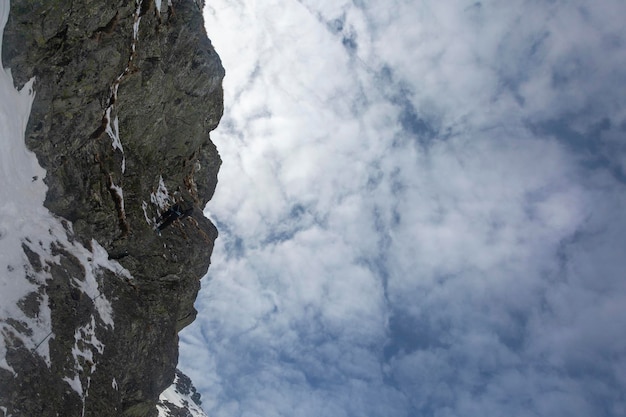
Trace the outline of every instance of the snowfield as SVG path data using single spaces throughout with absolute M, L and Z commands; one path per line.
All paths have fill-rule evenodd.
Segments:
M 34 96 L 33 86 L 34 80 L 30 80 L 19 92 L 14 87 L 10 70 L 5 70 L 0 63 L 0 142 L 3 150 L 0 154 L 0 193 L 3 197 L 0 201 L 0 294 L 0 367 L 13 371 L 6 361 L 6 340 L 10 338 L 19 338 L 30 350 L 35 350 L 37 344 L 41 342 L 36 351 L 49 362 L 48 342 L 42 342 L 51 332 L 51 322 L 46 294 L 38 292 L 45 279 L 44 274 L 34 274 L 21 245 L 26 245 L 37 254 L 44 255 L 54 233 L 65 234 L 59 224 L 43 206 L 47 188 L 43 182 L 45 172 L 39 165 L 35 155 L 26 148 L 24 141 L 24 134 Z M 32 293 L 36 293 L 40 306 L 38 314 L 34 317 L 29 317 L 18 307 L 17 302 Z M 2 34 L 8 18 L 9 7 L 8 2 L 0 2 L 0 27 Z M 6 322 L 9 319 L 15 320 L 26 327 L 30 332 L 20 332 Z M 0 34 L 0 45 L 3 38 Z

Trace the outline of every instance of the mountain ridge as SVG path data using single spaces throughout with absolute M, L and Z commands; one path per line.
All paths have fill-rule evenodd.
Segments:
M 223 111 L 222 79 L 225 73 L 204 29 L 201 11 L 196 1 L 90 1 L 78 2 L 13 0 L 4 33 L 2 55 L 4 66 L 10 68 L 16 88 L 35 91 L 24 140 L 46 173 L 32 176 L 33 187 L 47 187 L 44 204 L 47 209 L 28 233 L 22 234 L 7 223 L 8 235 L 20 236 L 20 253 L 6 262 L 15 272 L 2 278 L 6 282 L 21 273 L 33 291 L 15 301 L 17 307 L 3 315 L 2 332 L 6 354 L 0 366 L 0 416 L 107 415 L 140 416 L 193 415 L 195 408 L 187 401 L 158 400 L 166 390 L 171 394 L 185 391 L 170 384 L 186 379 L 177 371 L 178 331 L 193 321 L 196 312 L 193 306 L 201 278 L 206 272 L 217 231 L 201 210 L 213 194 L 221 161 L 208 133 L 218 125 Z M 42 329 L 51 329 L 43 340 L 36 340 L 30 323 L 40 323 Z M 8 203 L 2 208 L 27 224 L 27 213 L 9 209 Z M 185 206 L 184 217 L 175 208 Z

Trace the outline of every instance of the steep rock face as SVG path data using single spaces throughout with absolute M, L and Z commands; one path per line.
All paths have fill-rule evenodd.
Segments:
M 85 0 L 79 1 L 13 0 L 2 49 L 4 66 L 10 68 L 18 88 L 34 77 L 36 95 L 26 133 L 26 142 L 47 172 L 46 207 L 64 223 L 64 236 L 45 250 L 53 261 L 43 257 L 27 243 L 22 246 L 32 274 L 45 274 L 44 285 L 21 307 L 26 315 L 36 315 L 45 301 L 51 310 L 52 335 L 49 339 L 49 364 L 41 355 L 5 334 L 8 362 L 14 373 L 0 367 L 0 416 L 107 415 L 154 416 L 159 395 L 173 382 L 177 357 L 177 332 L 195 318 L 193 304 L 217 234 L 215 227 L 202 216 L 202 208 L 213 195 L 220 159 L 208 133 L 217 126 L 223 110 L 221 83 L 224 70 L 204 31 L 200 5 L 193 0 L 165 2 L 149 0 Z M 101 310 L 105 300 L 112 308 L 110 324 Z M 177 218 L 172 209 L 190 211 L 190 216 Z M 156 227 L 169 218 L 173 223 L 159 232 Z M 95 276 L 90 278 L 89 262 L 97 264 Z M 16 321 L 13 331 L 26 333 Z

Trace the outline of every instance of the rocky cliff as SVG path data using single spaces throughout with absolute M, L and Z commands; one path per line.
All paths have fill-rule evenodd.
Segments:
M 201 278 L 206 272 L 217 231 L 201 212 L 215 189 L 220 160 L 208 133 L 217 126 L 223 110 L 221 82 L 225 72 L 204 30 L 200 4 L 194 0 L 59 0 L 12 0 L 2 46 L 3 66 L 10 68 L 16 88 L 32 88 L 35 94 L 25 134 L 26 144 L 46 171 L 44 179 L 32 174 L 32 184 L 46 182 L 45 207 L 49 210 L 34 227 L 23 212 L 15 216 L 30 224 L 20 238 L 20 258 L 7 261 L 4 281 L 27 280 L 31 289 L 14 300 L 17 309 L 4 308 L 1 327 L 4 358 L 0 358 L 0 416 L 183 416 L 198 412 L 193 400 L 198 400 L 184 375 L 176 374 L 178 331 L 195 319 L 194 302 Z M 8 224 L 8 235 L 16 225 Z

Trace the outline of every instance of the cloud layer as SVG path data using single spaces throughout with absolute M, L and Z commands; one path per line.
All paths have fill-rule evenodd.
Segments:
M 626 80 L 623 19 L 626 9 L 622 1 L 605 1 L 591 8 L 586 1 L 385 2 L 272 0 L 264 2 L 215 0 L 206 5 L 207 30 L 227 68 L 225 117 L 213 136 L 224 159 L 217 194 L 206 210 L 222 232 L 198 301 L 199 319 L 182 334 L 181 363 L 203 394 L 204 408 L 213 416 L 485 416 L 617 416 L 626 414 L 626 280 L 625 148 L 626 100 L 621 92 Z

